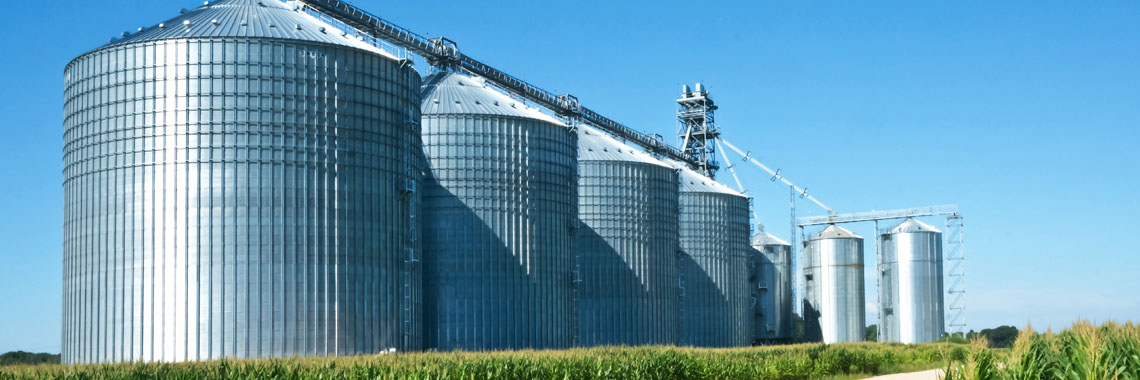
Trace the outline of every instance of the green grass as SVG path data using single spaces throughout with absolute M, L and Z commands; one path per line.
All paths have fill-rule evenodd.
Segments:
M 64 365 L 18 366 L 0 368 L 0 380 L 56 378 L 63 379 L 420 379 L 428 380 L 529 379 L 569 380 L 574 379 L 657 379 L 661 380 L 708 379 L 813 379 L 852 375 L 863 376 L 942 367 L 956 346 L 945 344 L 908 345 L 885 343 L 855 343 L 833 345 L 813 344 L 727 349 L 708 349 L 665 347 L 610 347 L 553 351 L 512 351 L 477 353 L 413 353 L 339 358 L 311 358 L 228 361 L 170 364 Z
M 1070 328 L 1057 333 L 1050 331 L 1038 334 L 1029 326 L 1022 331 L 1011 349 L 1002 351 L 985 348 L 985 342 L 973 342 L 973 349 L 967 359 L 948 365 L 946 380 L 1054 380 L 1140 380 L 1140 328 L 1130 322 L 1125 324 L 1107 323 L 1098 326 L 1086 321 L 1079 321 Z

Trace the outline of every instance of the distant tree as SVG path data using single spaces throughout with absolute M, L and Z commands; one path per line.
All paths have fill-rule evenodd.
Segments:
M 864 340 L 870 342 L 878 342 L 878 328 L 877 324 L 871 324 L 865 328 L 865 336 Z
M 983 329 L 978 333 L 989 340 L 991 348 L 1011 348 L 1019 333 L 1019 330 L 1012 326 L 1007 326 L 1003 325 L 992 329 Z
M 38 353 L 32 353 L 21 351 L 14 351 L 0 354 L 0 366 L 9 365 L 25 364 L 29 365 L 44 364 L 56 364 L 60 363 L 60 354 Z
M 947 333 L 943 333 L 941 339 L 940 337 L 939 342 L 942 342 L 958 344 L 968 344 L 969 340 L 961 333 L 952 333 L 954 334 Z

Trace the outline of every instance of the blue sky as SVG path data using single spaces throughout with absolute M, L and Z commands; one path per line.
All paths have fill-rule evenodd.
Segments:
M 957 202 L 967 218 L 969 328 L 979 329 L 1003 324 L 1063 327 L 1076 318 L 1140 320 L 1140 251 L 1135 244 L 1140 201 L 1137 149 L 1140 145 L 1140 3 L 1133 1 L 883 2 L 799 1 L 679 2 L 430 2 L 355 0 L 356 4 L 424 35 L 449 37 L 467 54 L 557 93 L 574 93 L 585 105 L 647 133 L 675 134 L 674 103 L 682 84 L 704 81 L 721 107 L 717 116 L 725 137 L 784 173 L 841 213 Z M 124 31 L 159 22 L 200 1 L 105 0 L 8 3 L 8 20 L 0 25 L 7 53 L 0 70 L 0 216 L 0 350 L 59 351 L 60 326 L 62 70 L 67 61 Z M 756 170 L 738 166 L 763 222 L 777 235 L 787 238 L 787 191 Z M 800 201 L 801 216 L 823 214 L 810 203 Z M 873 237 L 870 225 L 854 225 L 854 232 Z

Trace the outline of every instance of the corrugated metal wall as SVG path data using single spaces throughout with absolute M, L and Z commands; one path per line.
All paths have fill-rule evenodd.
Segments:
M 428 77 L 423 93 L 423 141 L 430 168 L 424 193 L 424 231 L 427 308 L 427 336 L 429 348 L 477 350 L 521 348 L 561 348 L 573 345 L 577 312 L 572 294 L 574 265 L 572 239 L 577 211 L 576 136 L 563 125 L 524 110 L 522 105 L 454 72 Z
M 679 262 L 682 284 L 682 345 L 714 347 L 746 346 L 750 343 L 752 303 L 748 286 L 747 252 L 749 248 L 749 206 L 747 198 L 734 194 L 682 191 L 680 198 L 680 245 L 682 253 Z
M 178 361 L 233 357 L 366 354 L 387 348 L 418 349 L 420 337 L 404 333 L 418 331 L 419 271 L 410 272 L 405 260 L 418 254 L 412 213 L 418 208 L 418 196 L 402 192 L 406 183 L 418 181 L 418 73 L 396 61 L 352 48 L 287 40 L 228 38 L 203 38 L 141 42 L 101 49 L 76 59 L 66 68 L 63 361 L 68 363 L 149 360 Z
M 942 234 L 931 227 L 909 219 L 890 231 L 879 236 L 881 251 L 878 256 L 880 273 L 879 332 L 881 341 L 909 343 L 927 343 L 940 339 L 945 330 L 942 243 Z
M 580 346 L 616 345 L 678 344 L 680 331 L 678 268 L 676 261 L 678 246 L 678 189 L 677 174 L 674 169 L 657 164 L 627 161 L 582 159 L 579 168 L 579 215 L 582 225 L 575 237 L 581 281 L 579 286 Z
M 805 277 L 804 302 L 805 338 L 811 341 L 822 341 L 826 343 L 853 342 L 863 341 L 865 336 L 865 312 L 863 239 L 840 227 L 832 225 L 808 240 L 807 245 L 804 250 L 803 271 Z

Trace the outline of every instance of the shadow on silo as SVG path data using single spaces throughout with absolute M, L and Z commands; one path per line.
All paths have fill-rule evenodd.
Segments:
M 703 347 L 726 347 L 733 346 L 735 334 L 733 330 L 735 323 L 727 299 L 715 282 L 699 264 L 689 255 L 683 253 L 679 255 L 678 263 L 683 285 L 681 335 L 681 345 Z
M 804 331 L 804 335 L 803 339 L 808 342 L 822 342 L 823 338 L 821 326 L 821 312 L 813 307 L 810 303 L 804 300 L 803 305 Z
M 677 342 L 662 342 L 660 337 L 669 335 L 661 330 L 669 327 L 660 319 L 665 316 L 651 314 L 655 309 L 650 304 L 658 301 L 649 298 L 650 294 L 630 265 L 596 230 L 582 223 L 575 237 L 576 248 L 582 281 L 579 287 L 579 342 L 581 346 L 668 344 Z M 643 279 L 650 282 L 654 279 Z
M 569 284 L 570 278 L 558 278 L 558 260 L 540 249 L 529 250 L 524 246 L 514 247 L 521 252 L 530 252 L 530 262 L 521 262 L 512 249 L 478 213 L 453 194 L 439 185 L 429 174 L 424 182 L 424 213 L 426 344 L 429 349 L 446 350 L 478 350 L 563 348 L 569 346 L 572 335 L 569 320 L 572 307 L 568 302 L 560 306 L 559 297 L 569 301 L 569 295 L 558 289 L 559 284 Z M 516 223 L 505 229 L 520 234 L 532 232 Z M 525 244 L 522 236 L 511 236 L 518 245 Z M 426 205 L 432 204 L 433 214 L 427 219 Z M 535 273 L 528 274 L 524 267 L 529 264 Z M 499 209 L 487 214 L 507 214 Z

